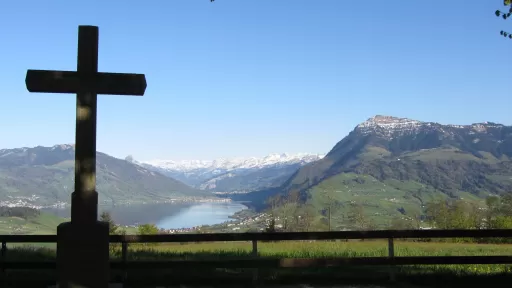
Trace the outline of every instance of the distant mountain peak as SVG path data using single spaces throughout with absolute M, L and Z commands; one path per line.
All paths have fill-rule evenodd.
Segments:
M 303 153 L 290 154 L 288 153 L 273 153 L 263 157 L 252 157 L 222 158 L 214 160 L 184 160 L 180 161 L 168 160 L 158 160 L 146 161 L 141 163 L 167 170 L 190 171 L 201 169 L 220 169 L 229 171 L 237 169 L 257 169 L 273 165 L 298 163 L 302 162 L 307 163 L 323 158 L 324 155 L 317 154 Z
M 356 184 L 349 184 L 349 179 L 372 179 L 371 187 L 380 182 L 381 188 L 375 189 L 376 197 L 388 197 L 389 186 L 384 182 L 390 178 L 402 182 L 411 181 L 410 192 L 403 192 L 405 185 L 400 184 L 400 193 L 412 193 L 409 195 L 419 195 L 418 191 L 426 191 L 424 195 L 441 192 L 451 197 L 458 197 L 460 191 L 468 192 L 480 196 L 490 192 L 498 194 L 507 193 L 512 190 L 509 176 L 512 172 L 512 127 L 488 121 L 473 124 L 459 125 L 443 124 L 383 115 L 375 115 L 358 125 L 346 136 L 335 144 L 324 159 L 319 160 L 313 165 L 305 165 L 299 169 L 278 188 L 261 197 L 256 193 L 240 196 L 237 200 L 252 201 L 251 205 L 264 207 L 264 200 L 269 196 L 292 191 L 299 191 L 305 195 L 318 192 L 323 196 L 326 189 L 336 193 L 346 191 L 348 197 L 363 195 L 353 191 L 369 191 L 366 180 L 353 182 L 366 185 L 356 190 Z
M 468 129 L 480 133 L 486 132 L 488 128 L 501 128 L 505 125 L 487 121 L 480 123 L 475 123 L 467 125 L 442 124 L 434 122 L 427 122 L 410 119 L 391 116 L 380 115 L 376 115 L 356 126 L 355 130 L 363 134 L 375 133 L 382 136 L 391 136 L 397 133 L 401 134 L 406 133 L 414 133 L 423 129 L 430 130 L 437 129 L 444 133 L 446 128 Z
M 370 118 L 357 126 L 361 128 L 366 127 L 373 127 L 375 126 L 387 128 L 399 128 L 404 126 L 419 125 L 425 122 L 423 122 L 406 118 L 402 118 L 391 116 L 379 115 Z
M 428 127 L 434 123 L 423 122 L 406 118 L 402 118 L 391 116 L 379 115 L 370 118 L 362 123 L 357 125 L 355 129 L 359 132 L 363 134 L 367 134 L 377 132 L 380 134 L 390 135 L 396 132 L 411 131 L 417 130 L 419 127 L 427 125 Z
M 75 144 L 58 144 L 53 146 L 52 145 L 51 150 L 61 149 L 59 150 L 66 150 L 73 149 L 75 148 Z
M 312 162 L 322 159 L 325 155 L 321 154 L 301 153 L 272 153 L 262 157 L 249 157 L 221 158 L 214 160 L 184 160 L 180 161 L 172 160 L 156 160 L 144 162 L 133 161 L 137 164 L 151 170 L 157 171 L 165 175 L 175 178 L 199 189 L 220 192 L 242 192 L 255 191 L 272 187 L 278 187 L 299 168 Z

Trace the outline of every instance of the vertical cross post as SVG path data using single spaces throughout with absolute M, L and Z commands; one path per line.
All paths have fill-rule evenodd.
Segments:
M 71 222 L 75 221 L 78 223 L 93 223 L 97 221 L 98 197 L 96 190 L 96 137 L 97 115 L 97 93 L 96 89 L 89 89 L 94 86 L 93 77 L 98 71 L 98 48 L 99 36 L 97 27 L 79 28 L 77 71 L 78 77 L 85 80 L 77 92 L 76 115 L 75 158 L 75 184 L 71 202 Z
M 26 80 L 27 89 L 31 92 L 54 93 L 77 93 L 76 116 L 75 171 L 75 188 L 71 198 L 71 222 L 62 223 L 57 228 L 57 260 L 58 284 L 60 288 L 83 287 L 107 288 L 110 280 L 109 267 L 109 224 L 97 221 L 98 213 L 98 194 L 96 190 L 96 140 L 97 94 L 126 95 L 144 95 L 146 84 L 145 76 L 141 74 L 103 73 L 98 73 L 98 50 L 99 34 L 98 27 L 92 26 L 79 26 L 77 71 L 60 71 L 28 70 Z

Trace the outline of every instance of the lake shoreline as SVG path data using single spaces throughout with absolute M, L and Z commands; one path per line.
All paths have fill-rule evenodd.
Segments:
M 98 213 L 109 212 L 112 218 L 116 224 L 126 227 L 135 227 L 142 224 L 153 224 L 163 230 L 182 229 L 210 225 L 214 225 L 232 221 L 232 216 L 241 211 L 248 209 L 245 205 L 232 201 L 201 201 L 189 202 L 169 202 L 126 204 L 128 205 L 99 205 L 98 209 Z M 70 206 L 61 208 L 43 208 L 39 210 L 64 218 L 70 218 Z
M 122 201 L 107 201 L 99 202 L 97 206 L 125 205 L 153 204 L 164 203 L 228 203 L 234 201 L 230 198 L 214 197 L 211 198 L 207 197 L 188 197 L 186 198 L 178 198 L 176 199 L 170 198 L 163 200 L 141 201 L 128 202 Z M 72 204 L 69 202 L 61 201 L 59 200 L 50 205 L 37 204 L 33 203 L 38 199 L 34 196 L 33 198 L 21 197 L 17 198 L 15 197 L 7 201 L 0 201 L 0 206 L 11 207 L 26 207 L 39 210 L 48 209 L 65 208 L 69 208 Z

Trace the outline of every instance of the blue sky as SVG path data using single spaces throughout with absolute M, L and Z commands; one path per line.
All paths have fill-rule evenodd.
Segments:
M 262 156 L 269 153 L 294 152 L 325 153 L 359 123 L 376 114 L 390 115 L 443 123 L 462 124 L 489 121 L 512 124 L 508 55 L 512 48 L 512 41 L 499 36 L 500 29 L 512 29 L 512 24 L 494 16 L 494 11 L 502 7 L 502 0 L 358 1 L 336 0 L 217 0 L 212 3 L 207 0 L 131 1 L 30 1 L 18 0 L 0 2 L 0 124 L 0 148 L 74 143 L 75 96 L 70 94 L 40 94 L 27 92 L 24 82 L 26 69 L 76 70 L 77 25 L 95 25 L 100 26 L 99 71 L 108 72 L 145 73 L 149 84 L 144 97 L 99 95 L 98 150 L 120 158 L 130 154 L 137 160 L 164 159 L 209 159 L 238 156 Z

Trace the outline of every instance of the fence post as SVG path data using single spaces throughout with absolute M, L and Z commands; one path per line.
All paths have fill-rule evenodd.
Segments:
M 3 284 L 5 284 L 6 276 L 5 275 L 5 267 L 4 263 L 6 262 L 6 258 L 7 248 L 6 241 L 2 241 L 1 254 L 1 271 L 0 271 Z
M 123 277 L 122 282 L 125 283 L 127 279 L 127 262 L 128 244 L 127 242 L 123 240 L 122 243 L 122 261 L 123 265 L 122 276 Z
M 6 256 L 7 250 L 6 241 L 2 241 L 1 253 L 2 263 L 6 261 Z M 5 269 L 4 268 L 4 265 L 2 265 L 2 273 Z
M 257 241 L 258 240 L 252 240 L 252 255 L 253 257 L 257 257 L 258 256 Z
M 388 238 L 388 258 L 393 262 L 395 254 L 394 251 L 394 239 L 392 238 Z M 390 281 L 395 281 L 395 267 L 394 263 L 391 263 L 389 267 L 389 277 Z
M 257 258 L 258 256 L 257 240 L 252 240 L 252 257 Z M 253 271 L 253 285 L 257 285 L 256 284 L 258 280 L 258 268 L 254 268 Z

